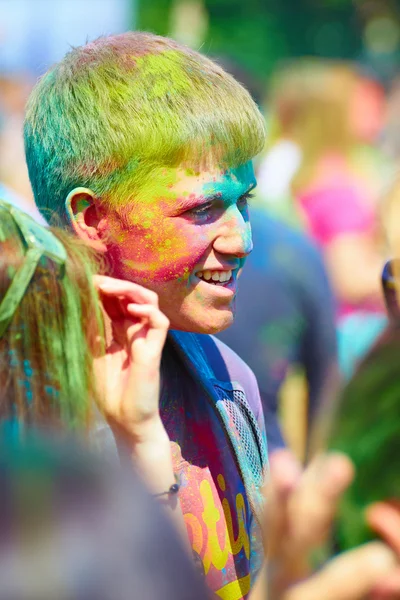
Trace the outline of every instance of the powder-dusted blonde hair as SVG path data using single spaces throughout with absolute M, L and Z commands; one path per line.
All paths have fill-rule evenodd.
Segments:
M 126 204 L 136 196 L 144 179 L 157 167 L 185 165 L 196 168 L 212 163 L 235 167 L 248 161 L 261 150 L 265 137 L 264 120 L 248 92 L 219 66 L 207 58 L 169 39 L 142 32 L 131 32 L 103 38 L 73 50 L 40 80 L 28 101 L 24 132 L 28 169 L 37 205 L 46 217 L 52 210 L 65 219 L 65 200 L 71 189 L 82 186 L 90 188 L 102 203 L 116 207 Z

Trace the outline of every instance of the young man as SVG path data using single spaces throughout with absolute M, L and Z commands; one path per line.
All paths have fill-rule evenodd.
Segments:
M 130 33 L 101 39 L 72 51 L 39 82 L 28 103 L 25 126 L 26 157 L 36 203 L 45 217 L 68 223 L 77 235 L 106 256 L 113 274 L 153 289 L 172 327 L 163 355 L 160 406 L 162 421 L 172 443 L 175 471 L 181 476 L 180 501 L 192 548 L 202 566 L 209 588 L 221 599 L 236 600 L 246 598 L 263 555 L 259 550 L 261 487 L 267 462 L 263 417 L 258 390 L 253 373 L 230 349 L 208 335 L 232 324 L 238 274 L 252 246 L 246 202 L 255 184 L 251 160 L 264 144 L 264 121 L 247 91 L 210 60 L 172 41 L 145 33 Z M 296 486 L 297 476 L 291 461 L 279 463 L 280 484 L 270 497 L 278 518 L 269 518 L 275 538 L 272 582 L 279 586 L 279 597 L 300 600 L 323 597 L 323 591 L 334 589 L 334 600 L 363 598 L 368 586 L 357 574 L 374 572 L 374 580 L 392 568 L 392 554 L 367 550 L 297 586 L 287 595 L 280 591 L 305 573 L 298 569 L 321 530 L 325 532 L 343 484 L 338 484 L 338 467 L 323 469 L 322 483 L 311 473 L 303 486 Z M 367 567 L 375 557 L 382 568 L 379 574 Z M 296 490 L 289 513 L 288 488 Z M 261 585 L 251 600 L 266 597 Z M 348 466 L 345 462 L 341 480 L 348 481 Z
M 224 329 L 232 323 L 238 274 L 253 246 L 246 202 L 256 184 L 251 161 L 264 144 L 264 120 L 248 93 L 236 81 L 208 59 L 171 41 L 146 33 L 129 33 L 101 39 L 71 52 L 39 82 L 28 103 L 25 126 L 26 157 L 36 202 L 44 217 L 50 215 L 69 223 L 78 236 L 106 255 L 114 275 L 139 283 L 157 292 L 161 309 L 169 318 L 172 330 L 163 355 L 160 409 L 162 420 L 172 443 L 175 469 L 181 478 L 180 501 L 193 551 L 200 559 L 209 586 L 219 597 L 234 600 L 246 597 L 263 555 L 259 552 L 261 495 L 260 490 L 267 461 L 263 416 L 256 381 L 250 369 L 227 347 L 207 335 Z

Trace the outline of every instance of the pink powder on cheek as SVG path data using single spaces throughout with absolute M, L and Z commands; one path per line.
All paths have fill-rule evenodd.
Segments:
M 152 226 L 147 228 L 135 227 L 135 232 L 131 231 L 119 248 L 120 260 L 125 276 L 144 283 L 152 281 L 165 282 L 180 279 L 187 280 L 194 269 L 202 260 L 210 247 L 210 236 L 199 227 L 176 219 L 162 219 L 159 227 L 155 227 L 154 221 Z

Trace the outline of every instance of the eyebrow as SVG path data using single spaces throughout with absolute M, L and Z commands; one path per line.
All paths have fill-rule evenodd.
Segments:
M 200 194 L 195 196 L 195 199 L 192 195 L 188 197 L 181 197 L 177 199 L 177 202 L 174 208 L 180 211 L 183 210 L 188 210 L 197 206 L 216 200 L 221 199 L 222 195 L 221 193 L 216 193 L 208 195 Z
M 215 200 L 220 200 L 223 196 L 223 192 L 216 192 L 208 195 L 200 194 L 198 195 L 192 194 L 186 197 L 184 196 L 177 198 L 177 202 L 174 208 L 178 211 L 185 211 L 205 203 L 214 201 Z M 257 182 L 255 179 L 244 191 L 240 190 L 239 198 L 249 193 L 257 187 Z

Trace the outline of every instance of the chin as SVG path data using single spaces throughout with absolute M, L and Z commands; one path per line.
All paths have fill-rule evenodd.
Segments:
M 191 318 L 185 319 L 180 319 L 178 324 L 171 320 L 171 329 L 174 329 L 194 333 L 207 334 L 211 335 L 216 334 L 226 329 L 232 325 L 234 318 L 234 313 L 229 310 L 227 311 L 215 311 L 214 315 L 207 311 L 202 320 L 199 315 L 199 317 L 195 319 Z

